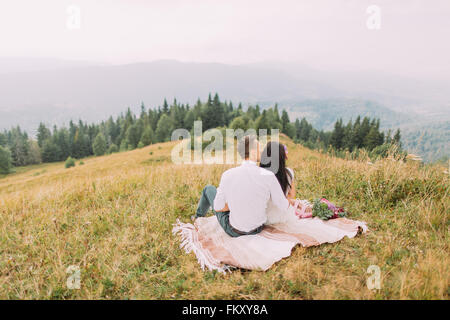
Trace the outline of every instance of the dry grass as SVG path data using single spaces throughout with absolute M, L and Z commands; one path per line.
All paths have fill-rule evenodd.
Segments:
M 174 143 L 158 144 L 134 151 L 95 158 L 84 159 L 84 165 L 68 169 L 61 163 L 19 169 L 18 173 L 0 179 L 0 299 L 75 299 L 79 298 L 136 299 L 425 299 L 449 299 L 449 177 L 441 168 L 386 160 L 370 165 L 363 161 L 348 161 L 319 154 L 289 142 L 289 166 L 295 169 L 299 198 L 325 197 L 350 209 L 353 218 L 366 221 L 372 232 L 364 236 L 314 248 L 294 248 L 292 256 L 279 262 L 267 272 L 236 271 L 226 275 L 201 271 L 193 254 L 187 255 L 180 249 L 178 239 L 170 233 L 177 216 L 186 222 L 193 213 L 202 187 L 208 183 L 217 184 L 225 165 L 175 165 L 170 163 L 170 150 Z M 367 267 L 373 264 L 381 267 L 381 290 L 370 290 L 366 287 Z M 71 264 L 81 268 L 81 290 L 71 290 L 66 287 L 66 270 Z

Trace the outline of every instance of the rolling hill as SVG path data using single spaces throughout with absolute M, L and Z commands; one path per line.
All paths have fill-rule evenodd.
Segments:
M 177 218 L 187 222 L 194 211 L 203 185 L 218 184 L 221 173 L 229 166 L 221 165 L 176 165 L 170 162 L 170 153 L 175 142 L 151 145 L 141 149 L 94 158 L 83 159 L 84 164 L 67 169 L 60 163 L 19 168 L 17 173 L 0 178 L 0 299 L 311 299 L 449 299 L 448 285 L 450 273 L 448 219 L 449 204 L 449 177 L 442 167 L 383 160 L 370 164 L 364 159 L 351 161 L 320 154 L 283 139 L 289 148 L 288 164 L 295 171 L 298 197 L 307 199 L 323 196 L 349 209 L 352 218 L 366 221 L 371 231 L 368 235 L 318 247 L 306 248 L 297 247 L 290 257 L 279 262 L 267 272 L 237 270 L 225 275 L 202 271 L 194 256 L 185 254 L 179 247 L 178 239 L 170 233 Z M 378 265 L 381 270 L 381 290 L 370 291 L 366 285 L 369 265 Z M 67 289 L 67 278 L 74 275 L 67 269 L 71 266 L 80 270 L 80 289 Z

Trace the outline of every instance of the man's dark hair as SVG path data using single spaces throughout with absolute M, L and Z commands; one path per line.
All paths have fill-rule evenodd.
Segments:
M 257 137 L 254 135 L 248 135 L 243 137 L 238 141 L 238 151 L 240 155 L 243 159 L 248 159 L 250 155 L 250 151 L 257 147 Z

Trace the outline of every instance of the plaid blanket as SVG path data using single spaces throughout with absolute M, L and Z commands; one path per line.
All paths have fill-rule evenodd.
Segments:
M 233 238 L 227 235 L 219 224 L 215 216 L 197 218 L 194 224 L 182 223 L 178 219 L 173 228 L 173 234 L 178 234 L 181 238 L 181 246 L 187 253 L 194 252 L 203 270 L 206 268 L 223 272 L 227 271 L 234 267 L 253 270 L 267 270 L 276 262 L 290 255 L 293 247 L 299 244 L 305 247 L 316 246 L 325 243 L 337 242 L 346 236 L 353 239 L 360 232 L 365 233 L 368 229 L 365 223 L 345 218 L 340 218 L 323 221 L 317 218 L 298 219 L 266 225 L 261 233 Z

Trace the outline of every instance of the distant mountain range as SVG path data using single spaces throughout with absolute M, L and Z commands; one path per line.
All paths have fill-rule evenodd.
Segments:
M 19 125 L 33 135 L 40 121 L 53 125 L 67 124 L 70 119 L 76 120 L 99 121 L 124 111 L 129 107 L 137 111 L 142 101 L 149 107 L 158 107 L 166 97 L 169 102 L 175 98 L 180 102 L 193 104 L 199 98 L 205 100 L 209 92 L 218 92 L 222 100 L 255 104 L 267 107 L 277 103 L 288 110 L 292 118 L 304 116 L 318 128 L 328 129 L 337 118 L 342 117 L 346 121 L 358 114 L 379 117 L 385 128 L 401 126 L 411 128 L 417 125 L 440 123 L 450 120 L 450 90 L 446 85 L 369 73 L 328 72 L 315 70 L 298 64 L 272 62 L 244 65 L 228 65 L 216 63 L 186 63 L 170 60 L 121 65 L 101 65 L 96 63 L 47 59 L 10 59 L 0 59 L 0 130 Z M 448 145 L 439 147 L 443 155 L 448 154 Z

